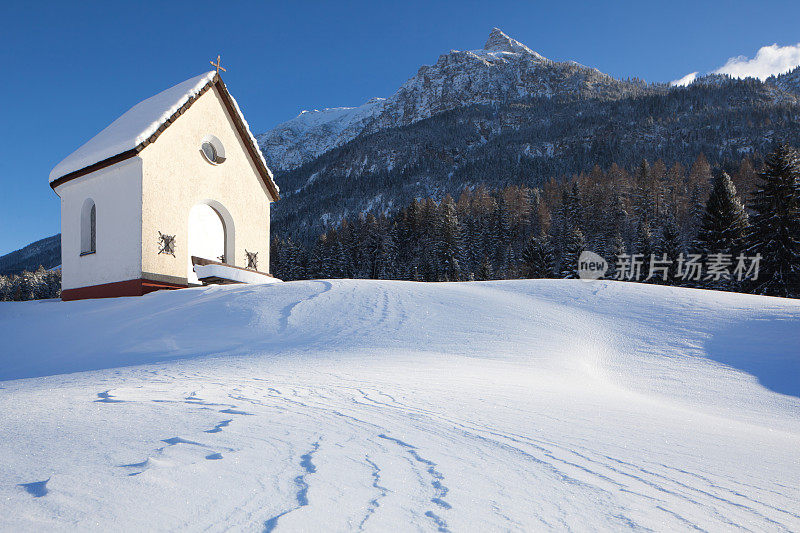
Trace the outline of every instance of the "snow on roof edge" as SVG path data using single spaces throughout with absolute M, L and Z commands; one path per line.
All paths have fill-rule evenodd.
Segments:
M 136 104 L 104 129 L 69 155 L 52 169 L 49 176 L 50 183 L 61 177 L 134 148 L 154 134 L 159 127 L 190 99 L 198 94 L 216 76 L 216 71 L 209 71 L 203 74 L 182 82 Z
M 228 90 L 228 95 L 243 125 L 248 137 L 266 170 L 269 178 L 276 191 L 279 193 L 280 189 L 274 179 L 273 174 L 266 161 L 257 141 L 254 136 L 236 100 Z

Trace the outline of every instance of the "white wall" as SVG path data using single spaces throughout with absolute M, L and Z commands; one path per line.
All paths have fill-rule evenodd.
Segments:
M 61 199 L 62 289 L 70 289 L 141 278 L 142 222 L 141 210 L 142 186 L 142 161 L 138 156 L 61 185 L 55 190 Z M 96 253 L 81 256 L 81 211 L 86 198 L 92 198 L 96 206 Z

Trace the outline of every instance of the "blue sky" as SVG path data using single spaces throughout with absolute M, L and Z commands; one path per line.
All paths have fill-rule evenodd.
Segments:
M 800 43 L 800 2 L 738 2 L 732 1 L 614 2 L 444 2 L 407 0 L 403 2 L 98 2 L 4 2 L 0 46 L 5 80 L 0 86 L 2 129 L 0 133 L 0 255 L 59 231 L 59 201 L 48 185 L 48 172 L 58 162 L 137 102 L 210 68 L 208 61 L 220 53 L 228 72 L 223 76 L 256 134 L 264 131 L 306 109 L 358 105 L 375 96 L 389 96 L 419 68 L 451 49 L 480 49 L 493 26 L 555 61 L 572 59 L 618 77 L 639 77 L 649 81 L 672 81 L 694 71 L 709 72 L 739 54 L 752 58 L 761 47 L 775 43 L 782 46 Z

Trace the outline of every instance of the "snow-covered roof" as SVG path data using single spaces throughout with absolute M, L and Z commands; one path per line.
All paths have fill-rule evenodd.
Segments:
M 215 71 L 210 71 L 171 87 L 135 105 L 121 116 L 53 168 L 49 177 L 50 184 L 67 175 L 126 152 L 141 147 L 184 106 L 216 80 L 219 82 L 221 92 L 230 100 L 232 110 L 237 114 L 242 126 L 243 132 L 254 149 L 252 153 L 258 157 L 276 193 L 279 189 L 237 103 L 229 93 Z
M 60 177 L 134 148 L 147 139 L 183 105 L 192 97 L 198 94 L 214 77 L 216 71 L 211 71 L 185 81 L 155 95 L 135 105 L 103 130 L 54 167 L 49 176 L 51 182 Z

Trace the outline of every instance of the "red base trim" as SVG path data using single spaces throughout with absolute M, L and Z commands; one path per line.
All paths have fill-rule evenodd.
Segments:
M 185 288 L 187 286 L 163 282 L 159 282 L 142 279 L 131 280 L 63 290 L 61 296 L 62 301 L 68 301 L 86 299 L 118 297 L 133 296 L 141 296 L 150 292 L 163 289 L 176 289 Z

